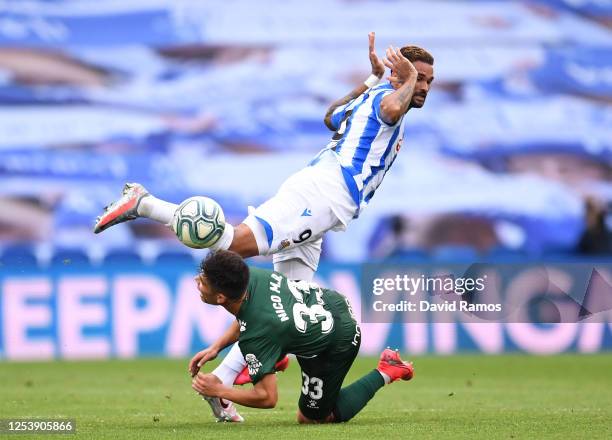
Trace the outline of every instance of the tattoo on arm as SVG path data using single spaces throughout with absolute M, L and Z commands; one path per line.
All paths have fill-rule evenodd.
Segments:
M 345 96 L 333 102 L 328 109 L 325 116 L 324 121 L 325 125 L 332 131 L 335 131 L 339 128 L 333 126 L 331 120 L 332 115 L 335 110 L 339 107 L 348 103 L 354 99 L 358 97 L 365 92 L 368 88 L 365 84 L 361 84 L 350 92 Z
M 398 93 L 397 98 L 401 106 L 407 108 L 412 98 L 412 96 L 414 92 L 414 85 L 405 88 L 401 86 L 399 90 L 398 88 Z
M 381 112 L 382 119 L 387 123 L 391 125 L 395 124 L 404 113 L 408 110 L 415 88 L 415 81 L 407 81 L 405 83 L 392 93 L 384 98 L 383 101 L 387 100 L 391 104 L 399 110 L 397 114 L 388 114 L 386 115 Z

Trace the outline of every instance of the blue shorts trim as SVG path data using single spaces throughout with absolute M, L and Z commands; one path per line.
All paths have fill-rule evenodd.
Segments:
M 269 248 L 271 248 L 273 239 L 273 231 L 271 225 L 265 220 L 257 216 L 254 217 L 261 223 L 264 228 L 267 238 L 267 240 Z

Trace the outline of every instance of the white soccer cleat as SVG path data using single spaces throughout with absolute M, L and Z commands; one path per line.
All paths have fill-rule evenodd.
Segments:
M 99 233 L 112 226 L 127 221 L 132 220 L 138 217 L 137 209 L 142 199 L 150 195 L 146 189 L 141 184 L 135 183 L 126 183 L 123 189 L 121 198 L 107 206 L 101 216 L 97 217 L 94 229 L 94 233 Z
M 203 400 L 208 402 L 212 410 L 217 422 L 244 422 L 244 418 L 238 413 L 233 403 L 230 401 L 215 397 L 208 397 L 202 396 Z

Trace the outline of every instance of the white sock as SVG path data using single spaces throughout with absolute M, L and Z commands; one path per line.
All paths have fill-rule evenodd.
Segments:
M 225 357 L 221 363 L 212 373 L 216 376 L 227 386 L 233 386 L 234 381 L 246 365 L 243 355 L 240 350 L 238 343 L 235 343 Z
M 379 370 L 377 370 L 381 375 L 386 385 L 390 383 L 391 383 L 391 377 L 389 376 L 385 373 Z
M 314 273 L 315 271 L 301 260 L 297 258 L 293 258 L 287 260 L 274 262 L 274 270 L 283 274 L 289 279 L 294 280 L 301 280 L 309 282 L 313 281 Z
M 148 218 L 167 225 L 170 225 L 175 212 L 179 205 L 161 200 L 151 195 L 143 198 L 138 207 L 137 210 L 139 216 Z
M 234 236 L 234 228 L 230 223 L 226 223 L 224 231 L 222 235 L 218 241 L 209 248 L 215 251 L 220 249 L 225 250 L 229 249 L 233 240 Z

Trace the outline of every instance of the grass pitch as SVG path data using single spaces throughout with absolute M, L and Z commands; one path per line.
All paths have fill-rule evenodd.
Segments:
M 286 439 L 301 438 L 334 439 L 358 438 L 363 439 L 518 438 L 612 438 L 612 355 L 567 355 L 548 357 L 506 356 L 480 356 L 426 357 L 415 359 L 415 380 L 395 383 L 380 390 L 363 412 L 346 424 L 318 426 L 299 426 L 294 422 L 300 383 L 300 373 L 296 362 L 292 363 L 286 373 L 279 375 L 279 403 L 274 410 L 240 409 L 246 420 L 245 424 L 217 424 L 213 420 L 207 405 L 191 391 L 186 361 L 151 359 L 128 361 L 26 363 L 0 363 L 0 418 L 74 418 L 77 424 L 77 438 L 116 438 L 236 439 Z M 375 366 L 376 359 L 359 357 L 347 379 L 351 382 Z M 9 438 L 29 438 L 25 434 Z

